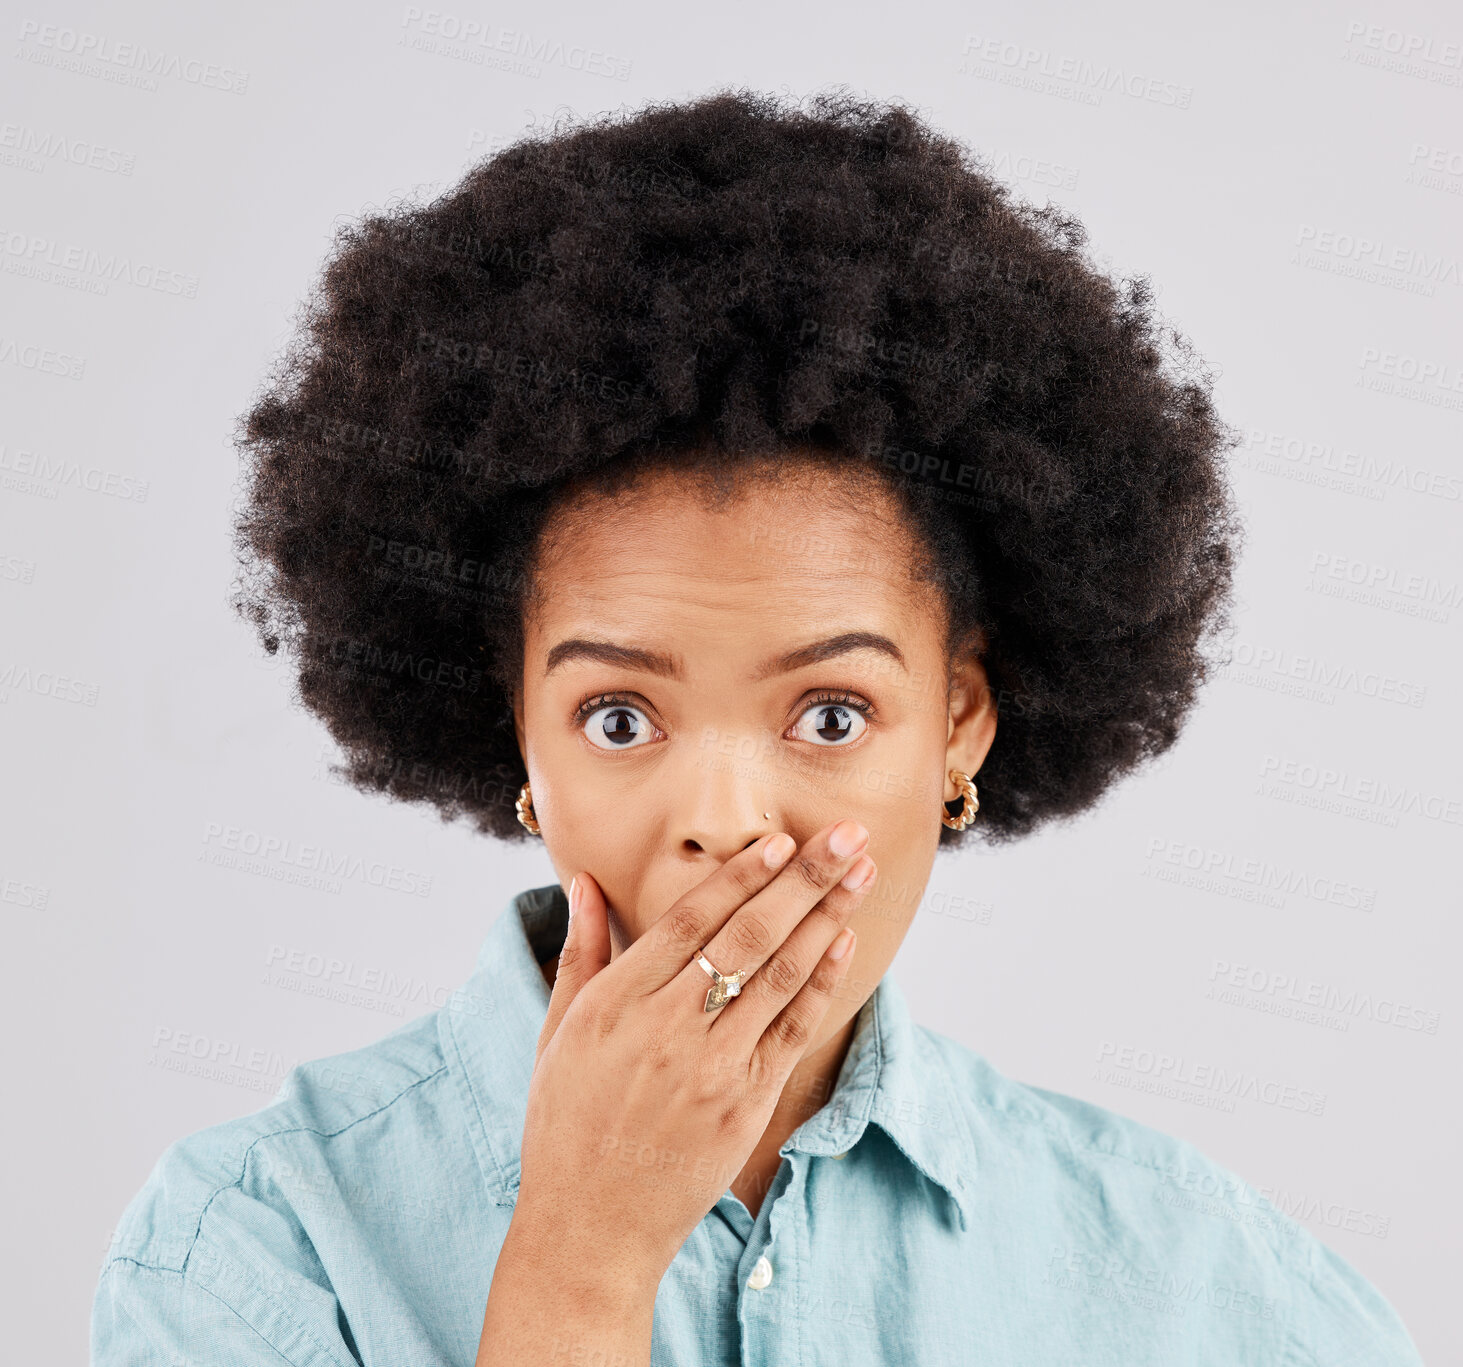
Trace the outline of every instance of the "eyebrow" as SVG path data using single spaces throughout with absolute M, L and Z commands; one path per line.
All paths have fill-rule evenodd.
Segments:
M 636 647 L 578 637 L 559 641 L 547 654 L 545 676 L 563 664 L 576 660 L 589 660 L 678 680 L 683 676 L 679 661 L 673 656 Z M 907 667 L 902 653 L 894 642 L 882 634 L 866 631 L 852 631 L 822 639 L 794 649 L 763 663 L 750 676 L 756 682 L 860 650 L 873 650 L 891 657 L 903 668 Z

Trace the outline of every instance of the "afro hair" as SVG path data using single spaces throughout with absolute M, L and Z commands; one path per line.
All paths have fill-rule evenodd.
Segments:
M 1017 202 L 969 150 L 930 129 L 910 108 L 834 92 L 802 102 L 752 92 L 729 91 L 539 130 L 473 166 L 455 187 L 426 204 L 401 204 L 341 226 L 294 334 L 235 433 L 246 475 L 235 535 L 241 571 L 233 600 L 271 653 L 288 648 L 298 669 L 298 699 L 324 721 L 346 757 L 338 772 L 354 787 L 432 806 L 505 840 L 525 837 L 513 806 L 526 775 L 512 723 L 537 539 L 547 516 L 570 492 L 681 459 L 731 468 L 748 457 L 794 460 L 808 450 L 880 472 L 908 512 L 947 604 L 947 643 L 975 642 L 997 700 L 1000 724 L 980 775 L 981 817 L 964 836 L 942 827 L 941 842 L 1010 840 L 1091 807 L 1115 779 L 1172 746 L 1211 664 L 1204 647 L 1227 629 L 1232 568 L 1241 534 L 1221 456 L 1236 439 L 1211 407 L 1212 376 L 1156 312 L 1146 276 L 1114 281 L 1089 261 L 1083 226 L 1058 208 Z

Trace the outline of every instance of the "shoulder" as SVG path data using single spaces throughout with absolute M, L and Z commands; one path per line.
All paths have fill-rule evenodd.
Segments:
M 257 1236 L 279 1235 L 289 1219 L 280 1174 L 299 1170 L 298 1156 L 303 1150 L 328 1167 L 331 1149 L 360 1129 L 370 1129 L 378 1143 L 385 1127 L 412 1127 L 413 1113 L 445 1070 L 438 1038 L 437 1012 L 411 1022 L 367 1047 L 298 1065 L 291 1070 L 273 1103 L 257 1111 L 198 1131 L 169 1145 L 119 1220 L 105 1266 L 121 1261 L 159 1270 L 183 1271 L 212 1221 L 228 1220 L 232 1236 L 251 1226 Z
M 1080 1233 L 1053 1244 L 1066 1262 L 1089 1274 L 1093 1248 L 1103 1252 L 1102 1276 L 1162 1290 L 1174 1299 L 1197 1298 L 1237 1315 L 1253 1313 L 1284 1325 L 1296 1362 L 1304 1367 L 1336 1367 L 1351 1363 L 1390 1367 L 1420 1367 L 1421 1359 L 1394 1307 L 1356 1269 L 1280 1209 L 1256 1187 L 1182 1139 L 1080 1098 L 1013 1080 L 963 1044 L 920 1025 L 921 1044 L 950 1072 L 954 1101 L 969 1125 L 977 1161 L 1018 1174 L 1019 1201 L 1045 1202 L 1065 1220 L 1053 1228 L 1092 1232 L 1091 1248 Z

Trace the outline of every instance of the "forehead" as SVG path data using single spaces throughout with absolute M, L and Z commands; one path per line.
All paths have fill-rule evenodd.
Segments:
M 708 623 L 761 611 L 769 619 L 839 622 L 872 614 L 905 624 L 906 634 L 943 626 L 943 605 L 935 588 L 916 573 L 924 549 L 895 497 L 877 476 L 812 467 L 784 467 L 775 478 L 751 474 L 722 496 L 711 496 L 701 482 L 683 472 L 657 472 L 609 496 L 591 491 L 568 498 L 547 525 L 540 544 L 530 625 L 545 631 L 589 617 L 652 626 L 656 621 Z

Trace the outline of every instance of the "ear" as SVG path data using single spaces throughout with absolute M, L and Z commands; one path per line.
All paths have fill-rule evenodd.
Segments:
M 515 734 L 520 756 L 526 766 L 526 752 L 522 690 L 514 689 L 511 701 Z
M 994 738 L 997 724 L 996 698 L 974 644 L 957 652 L 950 669 L 949 712 L 945 772 L 942 791 L 944 801 L 952 802 L 961 796 L 960 790 L 948 776 L 951 768 L 974 776 L 983 764 Z

